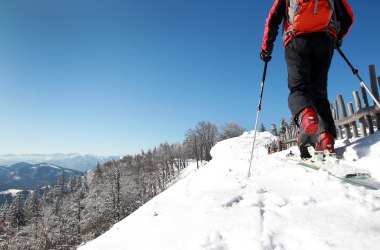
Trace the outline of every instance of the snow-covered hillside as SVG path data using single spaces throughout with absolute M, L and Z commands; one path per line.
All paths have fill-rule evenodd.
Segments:
M 287 160 L 285 156 L 290 150 L 268 155 L 264 146 L 275 138 L 268 133 L 258 133 L 254 162 L 252 166 L 251 177 L 247 178 L 252 137 L 250 133 L 218 143 L 212 150 L 213 160 L 198 170 L 195 165 L 190 165 L 183 174 L 183 179 L 156 197 L 101 236 L 81 247 L 80 250 L 95 249 L 153 249 L 157 250 L 198 249 L 230 249 L 234 250 L 253 249 L 377 249 L 380 245 L 380 190 L 371 190 L 341 182 L 325 172 L 304 168 L 291 161 Z M 364 168 L 370 171 L 374 177 L 380 180 L 380 131 L 368 137 L 354 141 L 338 141 L 339 150 L 344 151 L 344 156 L 354 166 Z M 291 148 L 294 153 L 299 151 L 295 148 Z

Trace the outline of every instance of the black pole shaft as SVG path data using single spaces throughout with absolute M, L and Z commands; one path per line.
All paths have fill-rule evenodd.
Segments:
M 264 89 L 264 85 L 266 77 L 267 67 L 268 63 L 266 60 L 264 67 L 263 75 L 262 77 L 262 81 L 260 93 L 258 108 L 258 112 L 259 111 L 261 110 L 262 98 Z
M 347 58 L 343 52 L 339 47 L 335 47 L 338 52 L 347 64 L 351 69 L 353 73 L 359 80 L 360 81 L 362 82 L 363 80 L 358 73 L 359 72 L 358 69 L 354 68 L 350 61 Z
M 263 94 L 264 86 L 266 75 L 268 61 L 265 61 L 264 69 L 263 74 L 261 86 L 259 101 L 257 114 L 256 115 L 256 119 L 254 133 L 254 137 L 252 145 L 250 160 L 249 168 L 248 173 L 248 177 L 250 177 L 251 168 L 252 162 L 256 139 L 257 128 L 260 115 L 262 99 Z

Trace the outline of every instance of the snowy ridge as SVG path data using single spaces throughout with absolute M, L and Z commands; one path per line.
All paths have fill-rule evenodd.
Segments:
M 40 163 L 39 165 L 42 167 L 48 167 L 56 169 L 61 169 L 61 168 L 55 165 L 46 163 Z
M 252 133 L 247 133 L 240 137 L 220 142 L 212 150 L 213 161 L 197 170 L 195 163 L 187 168 L 184 178 L 162 193 L 154 198 L 128 217 L 113 226 L 109 231 L 79 249 L 161 249 L 165 250 L 188 249 L 218 249 L 223 250 L 268 249 L 376 249 L 380 244 L 380 190 L 370 190 L 337 181 L 325 172 L 306 169 L 286 160 L 285 156 L 289 151 L 268 155 L 264 146 L 275 138 L 267 132 L 257 134 L 257 142 L 250 178 L 246 178 L 253 137 Z M 344 152 L 344 158 L 356 160 L 351 162 L 353 166 L 365 168 L 374 176 L 379 176 L 380 170 L 376 163 L 380 161 L 380 134 L 378 132 L 370 137 L 353 141 L 338 142 Z
M 85 171 L 90 169 L 94 169 L 97 163 L 103 163 L 115 159 L 115 160 L 120 159 L 120 156 L 104 156 L 84 154 L 77 154 L 73 153 L 69 154 L 58 153 L 54 154 L 0 154 L 0 165 L 9 165 L 22 162 L 27 162 L 33 164 L 37 164 L 43 162 L 63 167 L 77 170 L 81 171 Z
M 0 191 L 4 191 L 9 189 L 13 189 L 32 190 L 37 187 L 41 187 L 47 185 L 54 185 L 62 174 L 64 170 L 66 178 L 70 178 L 74 176 L 80 176 L 84 174 L 79 171 L 75 170 L 62 168 L 58 166 L 51 164 L 46 163 L 32 164 L 24 162 L 20 162 L 18 163 L 9 165 L 4 167 L 0 166 Z

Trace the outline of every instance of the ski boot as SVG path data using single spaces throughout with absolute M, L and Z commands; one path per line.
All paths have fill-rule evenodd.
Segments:
M 318 141 L 316 147 L 316 151 L 321 151 L 326 156 L 335 156 L 334 142 L 334 138 L 332 133 L 328 131 L 326 131 L 318 135 Z
M 298 122 L 299 129 L 298 134 L 298 144 L 301 158 L 311 158 L 311 156 L 308 150 L 309 146 L 315 147 L 317 143 L 318 122 L 318 118 L 316 113 L 313 107 L 306 107 L 299 115 L 297 120 Z

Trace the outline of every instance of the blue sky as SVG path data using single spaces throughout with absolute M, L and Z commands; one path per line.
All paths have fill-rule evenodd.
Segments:
M 263 67 L 258 55 L 260 50 L 265 20 L 273 1 L 223 0 L 101 0 L 64 0 L 8 1 L 0 0 L 0 153 L 39 153 L 72 152 L 102 154 L 133 154 L 153 147 L 166 140 L 170 143 L 183 141 L 186 131 L 202 120 L 211 121 L 218 125 L 228 122 L 237 122 L 250 131 L 254 126 Z M 379 1 L 349 1 L 354 10 L 356 21 L 342 48 L 364 79 L 368 82 L 368 65 L 379 63 L 380 53 L 378 48 L 380 19 L 378 15 Z M 278 36 L 272 60 L 269 65 L 260 122 L 269 127 L 271 123 L 278 123 L 282 117 L 289 118 L 290 114 L 287 107 L 287 76 L 282 43 Z M 352 90 L 359 89 L 359 84 L 341 58 L 336 53 L 330 72 L 330 99 L 341 93 L 350 102 Z

